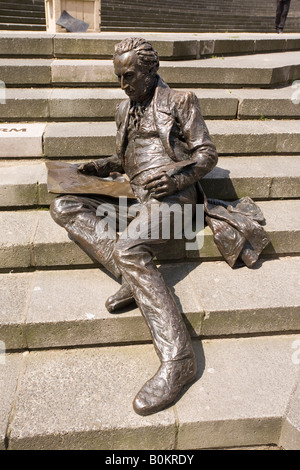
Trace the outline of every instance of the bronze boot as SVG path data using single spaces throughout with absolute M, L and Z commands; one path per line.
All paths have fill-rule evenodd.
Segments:
M 137 414 L 144 416 L 160 411 L 172 404 L 182 391 L 184 386 L 194 380 L 196 376 L 196 361 L 194 357 L 173 361 L 167 361 L 163 362 L 155 375 L 149 380 L 143 386 L 136 396 L 133 402 L 133 408 Z
M 109 312 L 112 313 L 119 309 L 123 308 L 132 303 L 135 302 L 130 286 L 123 280 L 123 282 L 121 288 L 113 295 L 108 298 L 105 304 L 106 307 Z

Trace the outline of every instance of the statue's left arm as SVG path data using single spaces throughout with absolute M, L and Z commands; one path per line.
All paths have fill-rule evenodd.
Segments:
M 194 93 L 190 92 L 180 95 L 180 99 L 175 107 L 174 111 L 185 141 L 189 149 L 191 156 L 191 160 L 194 164 L 174 174 L 176 181 L 178 190 L 181 190 L 191 185 L 199 180 L 213 169 L 217 163 L 218 159 L 216 148 L 211 139 L 206 125 L 201 113 L 197 97 Z
M 187 167 L 184 162 L 174 162 L 174 168 L 170 169 L 166 172 L 162 172 L 151 178 L 147 183 L 146 188 L 156 195 L 155 197 L 160 198 L 182 190 L 194 184 L 213 169 L 217 163 L 218 159 L 216 148 L 211 139 L 206 125 L 201 113 L 197 96 L 191 92 L 179 93 L 178 92 L 173 95 L 171 111 L 178 126 L 190 154 Z

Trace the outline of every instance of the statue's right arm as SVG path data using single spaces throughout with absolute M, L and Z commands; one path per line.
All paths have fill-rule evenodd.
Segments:
M 120 159 L 116 154 L 112 156 L 103 158 L 86 163 L 82 163 L 78 168 L 78 171 L 82 172 L 86 174 L 93 175 L 101 177 L 108 177 L 111 172 L 115 172 L 124 173 Z

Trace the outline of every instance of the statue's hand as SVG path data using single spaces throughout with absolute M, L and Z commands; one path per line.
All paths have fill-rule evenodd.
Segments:
M 159 199 L 169 196 L 177 192 L 177 184 L 175 179 L 164 172 L 163 173 L 150 177 L 147 181 L 145 187 L 153 196 L 154 198 Z
M 77 169 L 81 172 L 84 173 L 91 175 L 97 175 L 98 173 L 98 169 L 96 163 L 97 162 L 92 161 L 91 162 L 85 163 L 80 164 Z

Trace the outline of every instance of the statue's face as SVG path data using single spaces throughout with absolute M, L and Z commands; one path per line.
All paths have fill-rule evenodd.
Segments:
M 149 94 L 152 89 L 156 75 L 146 70 L 138 64 L 138 59 L 136 54 L 133 50 L 120 55 L 117 55 L 114 60 L 114 70 L 120 83 L 121 87 L 132 101 L 143 102 L 149 98 Z

